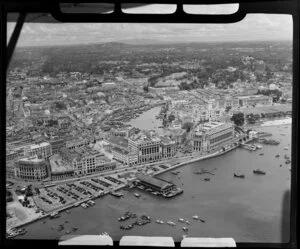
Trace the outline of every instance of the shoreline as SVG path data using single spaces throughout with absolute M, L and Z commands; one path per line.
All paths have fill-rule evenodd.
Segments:
M 176 164 L 176 163 L 168 168 L 153 174 L 152 175 L 152 176 L 156 176 L 179 167 L 199 161 L 215 157 L 220 156 L 224 154 L 237 148 L 240 145 L 235 145 L 237 146 L 233 146 L 226 150 L 225 151 L 219 150 L 211 154 L 206 155 L 197 157 L 181 163 Z M 20 224 L 16 224 L 15 226 L 11 226 L 10 228 L 20 228 L 24 226 L 28 225 L 34 222 L 50 216 L 50 212 L 46 214 L 41 216 L 40 217 L 29 220 Z M 70 209 L 74 206 L 75 202 L 66 206 L 58 208 L 52 211 L 61 212 L 65 210 Z M 101 196 L 99 197 L 89 197 L 76 203 L 80 203 L 80 204 L 89 200 L 91 200 L 101 198 Z M 116 191 L 124 188 L 128 184 L 122 184 L 122 185 L 115 188 L 111 191 Z M 104 193 L 105 195 L 109 193 L 109 190 Z

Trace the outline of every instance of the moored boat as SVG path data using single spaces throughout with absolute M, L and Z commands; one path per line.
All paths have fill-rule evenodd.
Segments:
M 245 175 L 243 174 L 238 174 L 234 173 L 234 177 L 241 178 L 245 178 Z
M 183 218 L 179 218 L 178 221 L 183 222 L 185 222 Z
M 189 229 L 186 227 L 182 227 L 183 231 L 187 232 Z
M 137 193 L 134 193 L 134 195 L 138 198 L 141 196 Z
M 254 175 L 255 174 L 259 174 L 264 175 L 266 174 L 266 172 L 260 169 L 257 169 L 253 170 Z
M 176 226 L 176 224 L 174 222 L 170 221 L 168 221 L 167 224 L 171 226 Z

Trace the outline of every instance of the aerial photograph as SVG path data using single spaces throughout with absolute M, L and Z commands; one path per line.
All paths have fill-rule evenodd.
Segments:
M 283 213 L 284 195 L 291 190 L 292 103 L 293 25 L 291 15 L 251 14 L 238 23 L 226 24 L 82 23 L 25 23 L 7 72 L 6 100 L 6 237 L 11 240 L 26 239 L 58 240 L 65 235 L 108 235 L 116 242 L 124 236 L 170 236 L 177 242 L 187 237 L 233 238 L 237 242 L 282 243 L 283 224 L 289 224 L 290 211 Z M 8 23 L 8 38 L 16 24 Z

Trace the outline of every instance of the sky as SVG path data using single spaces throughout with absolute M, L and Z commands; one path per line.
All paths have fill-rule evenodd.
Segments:
M 112 42 L 141 43 L 151 39 L 151 43 L 156 43 L 165 42 L 169 43 L 178 42 L 205 42 L 228 41 L 262 41 L 287 40 L 292 41 L 292 18 L 290 15 L 266 14 L 252 14 L 246 16 L 243 20 L 237 23 L 229 24 L 152 24 L 108 23 L 75 23 L 25 23 L 22 30 L 17 46 L 34 46 L 65 45 Z M 127 9 L 126 12 L 147 13 L 145 12 L 160 13 L 171 12 L 176 9 L 166 5 L 160 5 L 158 9 L 156 5 L 149 5 L 151 6 Z M 236 12 L 238 5 L 223 5 L 213 9 L 209 6 L 201 6 L 201 13 L 213 14 L 217 12 L 223 14 Z M 8 39 L 13 30 L 15 23 L 8 23 Z M 195 6 L 190 6 L 190 8 L 184 10 L 199 12 Z

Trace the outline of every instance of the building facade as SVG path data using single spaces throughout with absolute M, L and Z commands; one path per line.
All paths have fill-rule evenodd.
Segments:
M 43 158 L 47 158 L 51 156 L 52 154 L 52 149 L 51 144 L 47 142 L 45 142 L 38 144 L 34 144 L 27 146 L 24 148 L 25 156 L 30 157 L 34 156 L 35 155 L 40 156 Z
M 32 156 L 34 157 L 29 157 L 18 160 L 15 164 L 14 171 L 15 177 L 20 179 L 34 181 L 40 181 L 46 179 L 48 176 L 48 166 L 44 158 L 39 158 L 36 156 Z
M 198 152 L 215 150 L 230 142 L 234 137 L 234 126 L 232 123 L 210 122 L 198 126 L 193 133 L 192 138 L 193 151 Z

